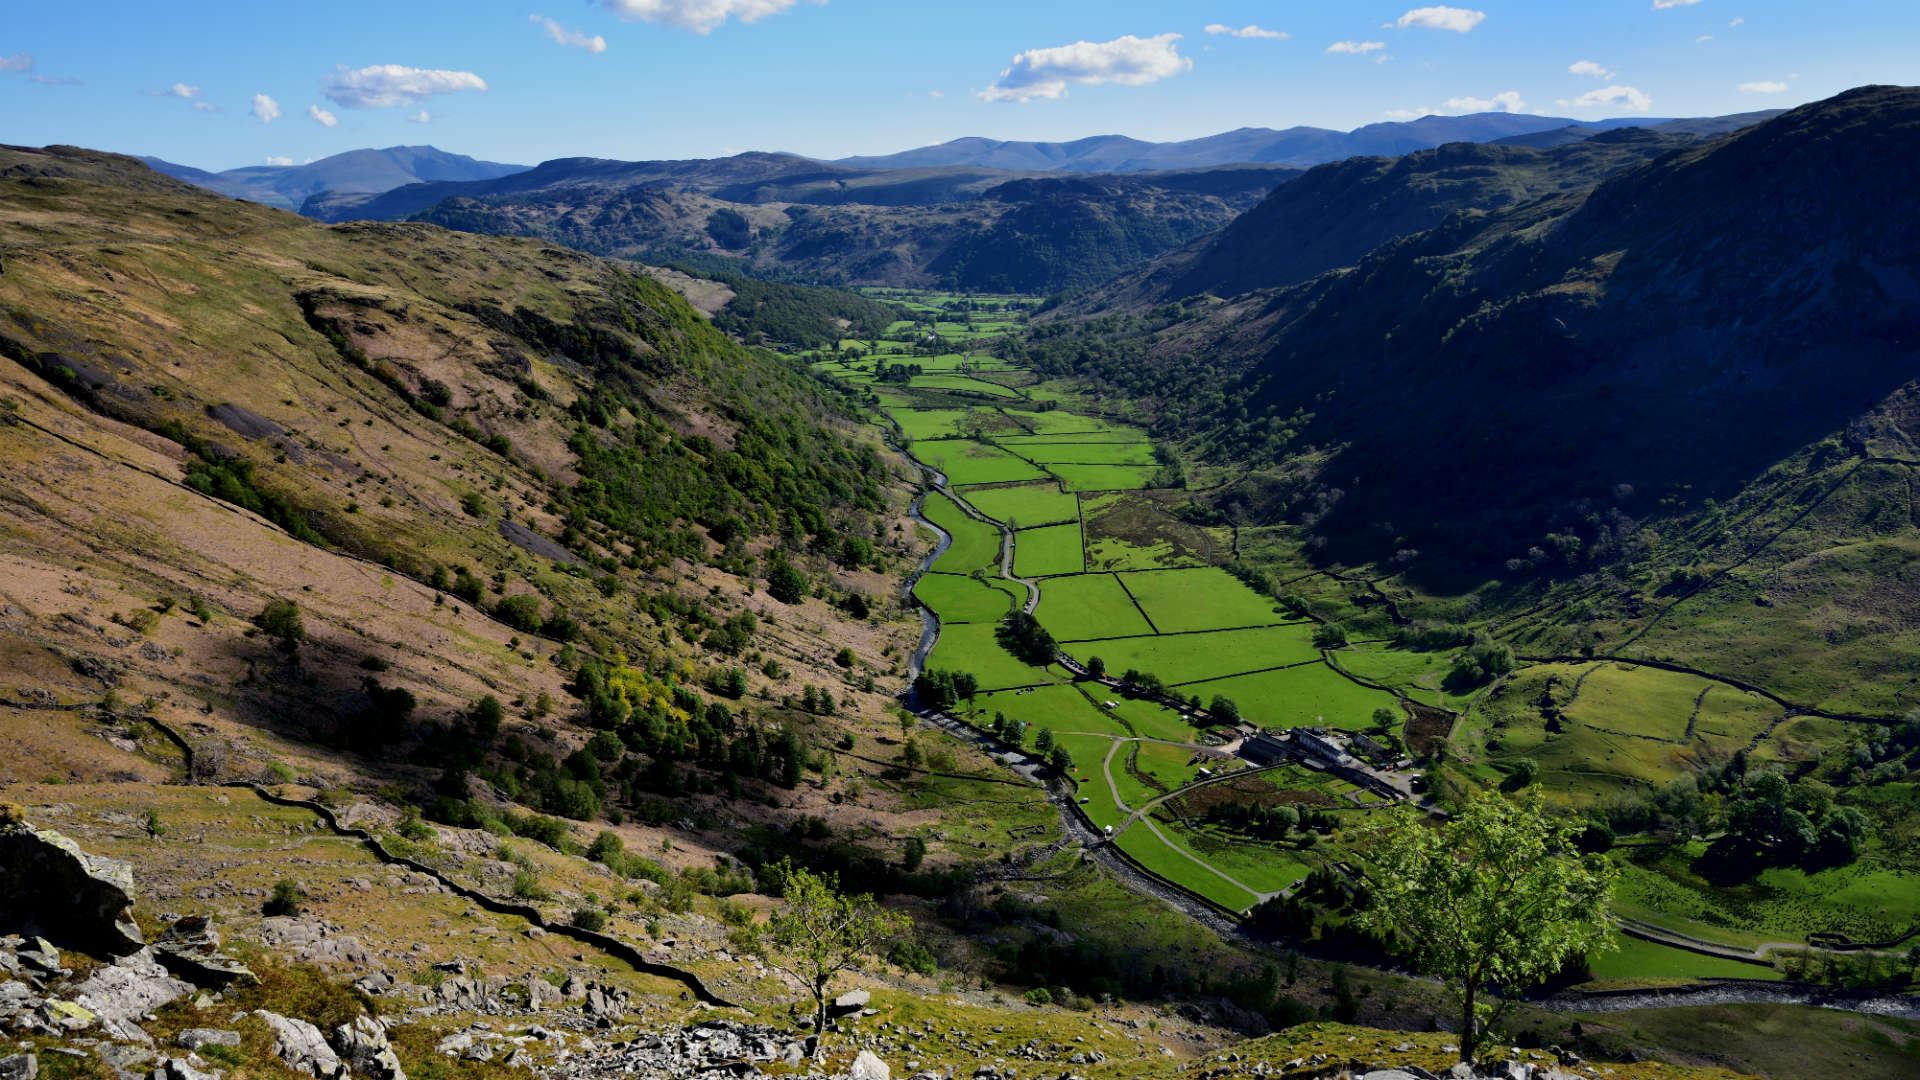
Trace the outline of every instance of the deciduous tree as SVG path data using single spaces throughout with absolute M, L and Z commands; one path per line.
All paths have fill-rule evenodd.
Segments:
M 1368 853 L 1371 904 L 1355 917 L 1361 927 L 1394 937 L 1394 945 L 1419 967 L 1443 978 L 1457 995 L 1461 1007 L 1460 1060 L 1470 1061 L 1485 1032 L 1506 1004 L 1490 1005 L 1481 996 L 1494 986 L 1510 994 L 1539 983 L 1561 969 L 1568 960 L 1611 946 L 1606 907 L 1617 870 L 1600 855 L 1580 855 L 1573 841 L 1582 824 L 1548 818 L 1537 797 L 1512 799 L 1481 792 L 1451 821 L 1436 825 L 1410 806 L 1401 807 L 1365 834 L 1356 849 Z

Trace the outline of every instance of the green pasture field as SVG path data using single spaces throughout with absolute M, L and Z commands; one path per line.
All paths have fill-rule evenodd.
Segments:
M 979 622 L 996 622 L 1011 610 L 1017 602 L 1011 585 L 998 579 L 976 579 L 970 576 L 941 573 L 929 573 L 921 577 L 914 587 L 915 595 L 939 616 L 943 624 Z
M 1888 940 L 1904 933 L 1920 920 L 1920 874 L 1884 865 L 1869 856 L 1849 865 L 1810 872 L 1790 866 L 1763 869 L 1747 882 L 1730 883 L 1703 878 L 1692 866 L 1708 846 L 1698 841 L 1664 851 L 1623 853 L 1615 858 L 1623 866 L 1615 896 L 1624 909 L 1657 912 L 1660 916 L 1647 920 L 1712 940 L 1736 934 L 1763 940 L 1797 941 L 1814 932 L 1836 932 L 1858 941 Z M 1700 924 L 1710 929 L 1699 931 L 1688 924 Z
M 1109 688 L 1093 685 L 1088 685 L 1098 701 L 1115 701 L 1115 712 L 1141 736 L 1178 742 L 1191 742 L 1197 737 L 1197 729 L 1176 710 L 1147 700 L 1128 698 Z
M 1062 491 L 1052 482 L 1003 487 L 973 488 L 962 492 L 963 497 L 983 514 L 1017 528 L 1023 528 L 1078 520 L 1078 500 L 1076 496 Z
M 1677 741 L 1684 739 L 1696 696 L 1713 684 L 1699 677 L 1615 662 L 1586 675 L 1579 696 L 1564 709 L 1569 720 L 1632 734 Z
M 1065 409 L 1038 412 L 1009 410 L 1009 414 L 1021 421 L 1031 433 L 1042 435 L 1071 433 L 1075 434 L 1094 433 L 1132 434 L 1135 439 L 1144 438 L 1144 434 L 1134 434 L 1133 430 L 1118 426 L 1097 418 L 1080 415 Z
M 1161 828 L 1198 855 L 1241 882 L 1267 893 L 1278 892 L 1291 886 L 1308 875 L 1313 868 L 1296 851 L 1277 847 L 1268 843 L 1245 841 L 1224 830 L 1162 824 Z
M 1472 688 L 1463 693 L 1455 693 L 1445 689 L 1442 684 L 1450 668 L 1451 650 L 1418 651 L 1392 648 L 1382 643 L 1367 643 L 1339 649 L 1333 656 L 1339 666 L 1356 675 L 1399 690 L 1413 701 L 1464 712 L 1478 688 Z
M 1076 797 L 1089 800 L 1080 806 L 1098 826 L 1118 825 L 1131 811 L 1121 809 L 1115 802 L 1101 768 L 1102 761 L 1113 745 L 1113 740 L 1097 736 L 1079 734 L 1062 736 L 1057 739 L 1072 755 L 1078 771 L 1068 773 L 1076 782 Z
M 1060 642 L 1073 642 L 1099 637 L 1150 635 L 1153 629 L 1113 574 L 1081 574 L 1048 580 L 1041 585 L 1041 601 L 1035 613 L 1043 625 Z M 1084 650 L 1069 650 L 1078 659 L 1085 661 Z
M 996 625 L 989 623 L 964 623 L 943 627 L 937 645 L 926 663 L 930 669 L 967 671 L 975 675 L 984 690 L 1066 681 L 1069 676 L 1064 670 L 1052 665 L 1044 670 L 1021 663 L 1000 644 L 995 635 Z
M 1179 789 L 1196 779 L 1200 768 L 1205 767 L 1218 771 L 1220 766 L 1235 764 L 1205 757 L 1197 762 L 1193 761 L 1197 753 L 1193 748 L 1149 741 L 1137 742 L 1136 767 L 1143 773 L 1152 777 L 1166 788 L 1166 792 L 1154 792 L 1151 798 Z
M 1235 911 L 1245 911 L 1257 901 L 1257 897 L 1192 859 L 1148 828 L 1143 822 L 1129 828 L 1115 841 L 1120 848 L 1151 870 Z
M 915 456 L 946 473 L 951 484 L 961 486 L 1037 480 L 1045 475 L 1034 466 L 999 449 L 972 441 L 951 441 L 942 444 L 915 447 Z
M 1108 427 L 1103 429 L 1049 434 L 1011 435 L 1002 437 L 1001 441 L 1011 448 L 1034 447 L 1051 447 L 1063 444 L 1117 445 L 1146 444 L 1146 437 L 1143 433 L 1130 429 Z M 1042 415 L 1063 415 L 1058 413 L 1045 414 L 1022 414 L 1027 416 Z
M 1157 466 L 1110 465 L 1049 465 L 1048 471 L 1059 478 L 1070 491 L 1098 491 L 1135 490 L 1147 488 L 1159 470 Z
M 1753 755 L 1755 762 L 1778 763 L 1796 763 L 1816 759 L 1825 749 L 1844 742 L 1861 731 L 1859 727 L 1845 722 L 1810 716 L 1801 716 L 1786 721 L 1774 728 L 1771 735 L 1760 742 Z
M 1784 977 L 1770 966 L 1708 956 L 1616 933 L 1617 949 L 1592 954 L 1588 959 L 1588 966 L 1595 980 L 1669 980 L 1675 984 L 1694 982 L 1701 978 L 1713 977 L 1776 980 Z
M 1120 722 L 1091 703 L 1076 687 L 1068 685 L 1051 685 L 1016 691 L 1004 691 L 981 695 L 977 702 L 982 716 L 990 719 L 995 711 L 1028 724 L 1029 746 L 1032 732 L 1047 727 L 1057 733 L 1071 732 L 1104 734 L 1129 738 L 1132 733 Z
M 1043 465 L 1064 464 L 1097 465 L 1155 465 L 1152 446 L 1141 442 L 1049 442 L 1020 445 L 1009 444 L 1007 448 L 1020 455 Z
M 1278 605 L 1221 569 L 1213 567 L 1126 573 L 1122 581 L 1160 633 L 1270 625 L 1290 621 L 1294 617 L 1276 609 Z M 1242 671 L 1291 661 L 1276 661 L 1271 664 L 1254 664 Z
M 960 426 L 971 414 L 973 410 L 955 409 L 928 409 L 894 408 L 889 410 L 889 414 L 909 438 L 917 441 L 950 439 L 959 437 L 962 430 Z M 931 448 L 916 451 L 916 456 L 924 457 Z
M 923 504 L 923 513 L 926 518 L 947 531 L 953 538 L 951 546 L 934 564 L 932 569 L 941 573 L 966 574 L 981 567 L 998 567 L 1002 534 L 995 527 L 968 517 L 946 494 L 935 491 L 927 494 Z
M 1018 398 L 1018 394 L 1006 387 L 965 376 L 936 374 L 915 376 L 908 385 L 915 388 L 938 389 L 973 392 L 993 397 Z
M 1766 732 L 1771 724 L 1784 714 L 1780 706 L 1761 695 L 1718 683 L 1712 687 L 1701 702 L 1699 712 L 1694 724 L 1694 739 L 1717 756 L 1731 757 L 1734 752 L 1744 748 Z M 1768 740 L 1762 739 L 1760 745 L 1765 746 Z
M 1233 700 L 1247 719 L 1260 726 L 1285 727 L 1320 725 L 1346 730 L 1363 730 L 1371 724 L 1371 713 L 1382 706 L 1399 712 L 1396 699 L 1388 693 L 1362 687 L 1320 663 L 1287 669 L 1181 685 L 1176 689 L 1183 694 L 1197 694 L 1207 703 L 1217 694 Z
M 1075 521 L 1066 524 L 1019 530 L 1014 536 L 1014 571 L 1017 576 L 1028 578 L 1081 573 L 1085 566 L 1079 522 Z
M 1110 639 L 1078 645 L 1076 652 L 1103 657 L 1110 674 L 1117 675 L 1130 668 L 1157 675 L 1167 684 L 1184 684 L 1317 660 L 1318 653 L 1312 646 L 1305 625 Z M 1367 691 L 1375 696 L 1389 697 L 1378 692 Z

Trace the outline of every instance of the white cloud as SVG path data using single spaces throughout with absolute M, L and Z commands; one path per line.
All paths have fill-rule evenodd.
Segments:
M 29 81 L 36 84 L 52 86 L 82 85 L 81 79 L 68 77 L 58 77 L 39 74 L 29 75 Z
M 1400 121 L 1410 121 L 1429 115 L 1434 115 L 1433 110 L 1421 109 L 1414 110 L 1406 109 L 1389 109 L 1383 114 L 1391 120 Z
M 1204 29 L 1208 35 L 1219 35 L 1223 34 L 1241 38 L 1283 39 L 1289 37 L 1287 33 L 1264 28 L 1251 24 L 1237 29 L 1218 23 L 1206 25 Z
M 426 124 L 432 121 L 432 114 L 426 110 L 423 109 L 415 114 L 406 118 L 409 122 L 421 124 Z
M 270 166 L 291 166 L 293 162 L 292 158 L 288 156 L 267 156 L 264 160 L 264 164 Z
M 1385 48 L 1384 42 L 1339 41 L 1330 45 L 1324 50 L 1324 54 L 1345 54 L 1362 55 Z
M 19 52 L 10 55 L 0 56 L 0 72 L 23 72 L 31 70 L 36 60 L 32 54 L 24 52 Z
M 982 100 L 1024 102 L 1039 99 L 1054 100 L 1064 96 L 1070 83 L 1093 85 L 1112 83 L 1133 86 L 1148 84 L 1192 68 L 1192 60 L 1179 54 L 1176 43 L 1183 35 L 1167 32 L 1147 39 L 1128 34 L 1103 44 L 1083 41 L 1064 46 L 1030 50 L 1016 55 L 994 84 L 977 94 Z
M 182 83 L 175 83 L 169 89 L 147 92 L 152 96 L 169 96 L 177 98 L 190 100 L 200 98 L 203 93 L 202 88 Z
M 1742 17 L 1734 17 L 1728 24 L 1728 28 L 1735 28 L 1743 24 L 1746 20 Z
M 1608 106 L 1620 106 L 1632 111 L 1644 112 L 1652 105 L 1652 98 L 1633 86 L 1610 85 L 1606 87 L 1589 91 L 1571 100 L 1559 99 L 1556 104 L 1576 108 L 1594 108 Z
M 1702 35 L 1696 38 L 1696 43 L 1702 43 L 1714 40 L 1714 35 Z
M 253 98 L 250 112 L 262 123 L 269 123 L 282 115 L 282 111 L 278 103 L 268 95 L 262 94 L 256 94 Z
M 196 101 L 191 104 L 191 107 L 194 111 L 206 113 L 212 113 L 218 111 L 217 107 L 209 102 L 201 101 Z
M 1487 100 L 1466 96 L 1452 98 L 1443 103 L 1446 109 L 1457 112 L 1470 113 L 1501 111 L 1512 113 L 1524 111 L 1525 104 L 1517 91 L 1505 91 L 1494 95 Z
M 1603 80 L 1613 78 L 1614 72 L 1595 62 L 1586 60 L 1580 60 L 1570 65 L 1567 71 L 1576 75 L 1589 76 Z
M 799 0 L 602 0 L 603 5 L 625 19 L 673 25 L 705 35 L 732 17 L 749 24 L 767 16 L 782 13 L 796 6 Z M 817 4 L 824 4 L 827 0 L 809 0 Z
M 419 104 L 439 94 L 463 91 L 484 91 L 488 89 L 486 82 L 476 74 L 469 72 L 415 68 L 389 64 L 354 69 L 338 68 L 323 84 L 322 93 L 335 103 L 348 108 L 382 108 Z
M 593 54 L 606 52 L 607 44 L 604 37 L 599 35 L 589 36 L 577 29 L 571 29 L 553 19 L 537 14 L 529 15 L 529 21 L 542 27 L 547 35 L 555 42 L 562 45 L 582 49 Z
M 338 122 L 336 115 L 316 105 L 310 105 L 307 110 L 307 114 L 311 119 L 325 127 L 331 128 L 336 126 Z
M 1760 94 L 1775 94 L 1785 92 L 1788 88 L 1787 83 L 1776 81 L 1755 81 L 1739 84 L 1737 88 L 1741 93 Z
M 1401 29 L 1416 27 L 1467 33 L 1486 18 L 1485 13 L 1481 11 L 1443 6 L 1434 6 L 1408 10 L 1393 25 Z
M 1652 6 L 1653 10 L 1662 10 L 1699 4 L 1700 0 L 1653 0 Z
M 944 97 L 944 92 L 937 90 L 931 90 L 927 93 L 930 98 L 939 99 Z

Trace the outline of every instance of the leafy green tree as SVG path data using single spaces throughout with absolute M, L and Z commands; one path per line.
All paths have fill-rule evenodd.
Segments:
M 810 584 L 806 576 L 784 559 L 774 561 L 767 573 L 769 595 L 779 602 L 790 605 L 800 603 L 808 595 Z
M 1084 665 L 1091 676 L 1096 679 L 1103 679 L 1106 675 L 1106 662 L 1101 656 L 1089 656 Z
M 923 863 L 927 850 L 926 840 L 918 836 L 909 836 L 904 843 L 903 864 L 904 868 L 910 873 L 918 870 Z
M 282 650 L 291 653 L 308 638 L 297 603 L 291 600 L 275 598 L 266 604 L 257 620 L 258 624 L 263 631 L 273 638 Z
M 1054 771 L 1063 775 L 1073 768 L 1073 758 L 1067 747 L 1056 742 L 1048 753 L 1048 762 Z
M 841 893 L 836 873 L 817 874 L 782 863 L 778 875 L 784 879 L 783 908 L 769 920 L 764 940 L 771 945 L 773 964 L 805 985 L 813 998 L 816 1041 L 825 1029 L 829 987 L 836 974 L 862 968 L 881 942 L 910 930 L 911 921 L 902 914 L 886 911 L 869 894 L 849 895 Z
M 1536 796 L 1514 800 L 1478 792 L 1454 819 L 1436 826 L 1414 808 L 1404 805 L 1363 834 L 1356 850 L 1368 852 L 1371 903 L 1355 916 L 1358 926 L 1386 936 L 1419 967 L 1445 979 L 1461 1004 L 1460 1060 L 1469 1063 L 1488 1028 L 1508 1004 L 1490 1005 L 1480 998 L 1485 987 L 1498 986 L 1511 994 L 1536 984 L 1558 972 L 1567 961 L 1612 945 L 1606 911 L 1617 869 L 1599 855 L 1580 855 L 1573 844 L 1581 823 L 1549 819 Z
M 1336 648 L 1344 646 L 1348 643 L 1347 631 L 1343 624 L 1336 622 L 1327 622 L 1316 627 L 1312 636 L 1313 644 L 1318 648 Z
M 490 746 L 498 736 L 504 719 L 504 708 L 496 696 L 490 694 L 484 696 L 475 703 L 469 715 L 475 737 L 483 745 Z
M 1212 719 L 1217 723 L 1229 725 L 1238 723 L 1241 718 L 1241 712 L 1236 702 L 1224 696 L 1216 695 L 1213 699 L 1208 711 Z
M 1747 775 L 1738 796 L 1729 804 L 1727 829 L 1729 838 L 1748 848 L 1751 854 L 1770 862 L 1785 863 L 1794 861 L 1815 845 L 1817 837 L 1813 823 L 1789 802 L 1790 786 L 1784 777 L 1773 771 L 1761 771 Z
M 1054 747 L 1055 737 L 1050 728 L 1043 727 L 1036 732 L 1034 738 L 1034 747 L 1037 752 L 1044 754 L 1048 752 Z

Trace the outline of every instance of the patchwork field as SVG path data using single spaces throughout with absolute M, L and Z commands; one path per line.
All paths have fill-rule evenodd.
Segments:
M 1078 500 L 1075 495 L 1061 490 L 1056 483 L 1049 481 L 1043 483 L 998 487 L 971 488 L 961 492 L 962 496 L 979 511 L 987 516 L 1017 529 L 1079 520 Z
M 1109 465 L 1075 465 L 1061 464 L 1049 466 L 1048 471 L 1059 478 L 1068 489 L 1074 491 L 1105 491 L 1147 488 L 1159 470 L 1158 466 Z
M 1066 524 L 1021 530 L 1015 534 L 1015 553 L 1014 568 L 1017 576 L 1029 578 L 1082 573 L 1085 564 L 1078 521 Z
M 1319 656 L 1304 625 L 1108 639 L 1080 644 L 1081 660 L 1096 655 L 1102 658 L 1110 672 L 1119 673 L 1131 668 L 1154 674 L 1169 685 L 1184 684 L 1293 664 L 1317 662 Z M 1329 670 L 1327 675 L 1354 685 Z
M 943 628 L 938 642 L 927 662 L 929 668 L 967 671 L 975 674 L 983 691 L 1044 683 L 1065 681 L 1070 677 L 1063 669 L 1053 666 L 1043 669 L 1024 664 L 1011 655 L 996 639 L 996 625 L 988 623 L 964 623 Z
M 1087 573 L 1047 581 L 1042 590 L 1042 600 L 1035 613 L 1042 623 L 1060 642 L 1072 642 L 1098 638 L 1149 635 L 1153 629 L 1115 575 Z M 1069 650 L 1077 654 L 1085 650 Z
M 1001 535 L 994 527 L 969 517 L 946 495 L 930 491 L 923 502 L 923 516 L 952 535 L 952 544 L 933 565 L 932 569 L 941 573 L 966 574 L 975 569 L 998 566 L 1001 548 Z
M 916 447 L 917 456 L 947 474 L 950 483 L 957 487 L 982 484 L 993 484 L 1041 479 L 1044 475 L 1037 467 L 1002 450 L 976 442 L 958 440 L 938 442 Z
M 1138 602 L 1161 634 L 1278 624 L 1293 619 L 1277 609 L 1275 602 L 1258 594 L 1223 569 L 1203 568 L 1126 573 L 1120 577 L 1127 590 Z
M 982 579 L 945 573 L 929 573 L 921 577 L 914 587 L 915 595 L 939 616 L 944 624 L 975 622 L 994 622 L 1006 615 L 1018 601 L 1011 585 L 995 578 Z
M 1216 694 L 1232 699 L 1250 721 L 1258 725 L 1286 727 L 1320 725 L 1346 730 L 1361 730 L 1369 726 L 1374 709 L 1387 708 L 1400 712 L 1396 699 L 1388 693 L 1363 687 L 1318 663 L 1281 670 L 1179 685 L 1180 693 L 1196 694 L 1209 703 Z

